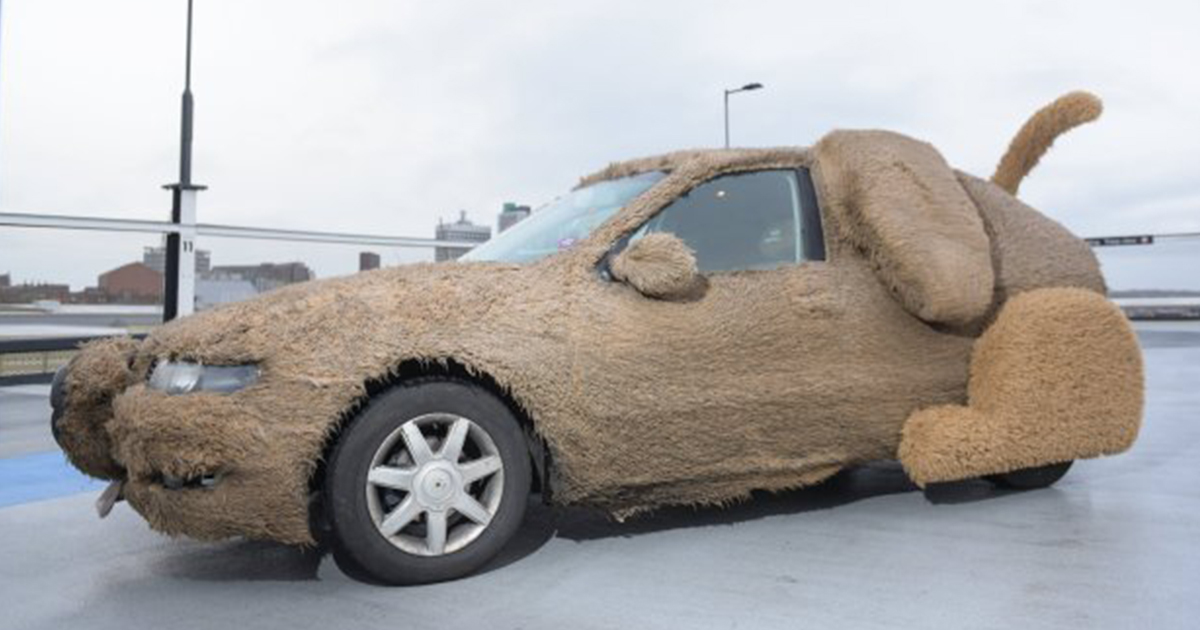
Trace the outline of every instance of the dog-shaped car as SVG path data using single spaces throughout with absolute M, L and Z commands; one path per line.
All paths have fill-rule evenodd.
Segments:
M 1141 421 L 1143 381 L 1140 349 L 1124 315 L 1108 300 L 1097 261 L 1084 241 L 1014 197 L 1018 184 L 1059 134 L 1100 114 L 1098 99 L 1073 92 L 1036 113 L 1016 137 L 991 182 L 951 169 L 933 146 L 887 131 L 835 131 L 811 148 L 686 151 L 611 165 L 459 262 L 411 265 L 296 285 L 166 324 L 143 340 L 110 339 L 87 345 L 55 381 L 53 430 L 72 463 L 87 474 L 113 481 L 101 508 L 123 496 L 157 531 L 206 539 L 242 536 L 305 545 L 328 539 L 339 562 L 387 583 L 420 582 L 461 577 L 493 557 L 519 527 L 531 489 L 554 504 L 597 506 L 619 517 L 668 504 L 722 504 L 755 491 L 809 486 L 860 462 L 897 458 L 917 485 L 983 476 L 1018 488 L 1049 485 L 1076 459 L 1121 452 L 1133 443 Z

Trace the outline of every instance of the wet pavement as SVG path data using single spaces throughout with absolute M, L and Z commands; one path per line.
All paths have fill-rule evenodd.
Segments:
M 99 488 L 63 465 L 49 437 L 44 387 L 0 388 L 0 628 L 349 628 L 909 628 L 1196 628 L 1200 622 L 1200 411 L 1200 324 L 1154 323 L 1138 325 L 1146 355 L 1149 388 L 1146 421 L 1137 445 L 1125 455 L 1079 463 L 1052 489 L 1021 493 L 1002 491 L 977 480 L 917 491 L 894 462 L 848 470 L 819 487 L 757 498 L 727 509 L 672 509 L 620 524 L 584 510 L 551 510 L 532 503 L 521 536 L 483 573 L 454 583 L 389 589 L 360 583 L 345 577 L 328 557 L 316 552 L 250 541 L 207 544 L 158 536 L 123 503 L 104 522 L 96 519 L 92 505 Z

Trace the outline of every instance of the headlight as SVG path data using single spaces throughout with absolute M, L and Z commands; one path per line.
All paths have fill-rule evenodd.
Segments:
M 203 391 L 230 393 L 240 390 L 256 382 L 259 375 L 259 368 L 254 365 L 226 366 L 207 366 L 199 363 L 163 361 L 156 364 L 150 376 L 149 387 L 172 395 Z

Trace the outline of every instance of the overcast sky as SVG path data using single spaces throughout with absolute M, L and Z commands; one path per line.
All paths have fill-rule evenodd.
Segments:
M 1033 110 L 1066 91 L 1083 88 L 1103 96 L 1107 110 L 1101 121 L 1064 137 L 1022 188 L 1022 198 L 1082 235 L 1200 230 L 1200 2 L 690 2 L 613 1 L 406 2 L 395 0 L 196 0 L 193 88 L 197 106 L 195 179 L 211 187 L 199 197 L 201 222 L 430 237 L 437 221 L 465 208 L 473 219 L 493 223 L 503 201 L 542 204 L 609 161 L 681 148 L 715 146 L 722 141 L 721 89 L 757 80 L 767 89 L 732 97 L 733 142 L 738 146 L 809 145 L 832 128 L 889 128 L 933 142 L 954 166 L 987 177 L 1016 129 Z M 3 0 L 0 28 L 0 211 L 168 219 L 169 195 L 158 187 L 177 178 L 179 94 L 182 87 L 184 0 Z M 0 228 L 0 269 L 21 280 L 68 281 L 79 289 L 105 269 L 137 258 L 154 237 Z M 217 265 L 303 258 L 322 276 L 350 272 L 357 263 L 355 247 L 287 245 L 207 239 Z M 1135 283 L 1120 266 L 1157 276 L 1151 285 L 1190 283 L 1200 288 L 1200 241 L 1167 257 L 1147 249 L 1104 256 L 1117 286 Z M 385 263 L 429 254 L 385 252 Z

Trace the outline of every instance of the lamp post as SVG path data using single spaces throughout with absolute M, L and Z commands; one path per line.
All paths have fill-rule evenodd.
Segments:
M 744 85 L 740 88 L 724 90 L 724 144 L 725 148 L 730 148 L 729 120 L 729 95 L 737 93 L 747 91 L 757 90 L 763 88 L 763 84 L 755 82 Z
M 179 231 L 167 235 L 164 286 L 163 320 L 167 321 L 193 313 L 195 274 L 196 201 L 197 193 L 206 187 L 192 183 L 193 96 L 190 89 L 192 48 L 192 0 L 188 0 L 185 63 L 185 84 L 182 96 L 179 177 L 179 182 L 163 186 L 172 192 L 172 222 L 179 225 Z

